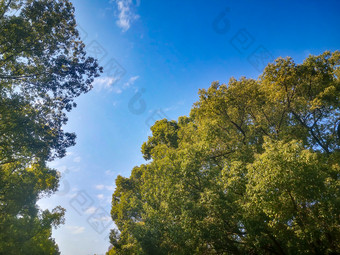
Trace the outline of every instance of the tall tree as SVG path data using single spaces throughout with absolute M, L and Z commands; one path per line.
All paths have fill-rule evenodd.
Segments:
M 75 144 L 75 134 L 63 131 L 62 127 L 67 121 L 66 113 L 76 106 L 74 99 L 80 95 L 89 91 L 94 78 L 98 76 L 101 70 L 95 59 L 86 56 L 85 47 L 79 37 L 72 4 L 67 0 L 0 0 L 0 143 L 0 254 L 59 254 L 58 249 L 51 236 L 51 226 L 57 226 L 63 222 L 64 208 L 56 207 L 52 212 L 39 210 L 36 204 L 37 200 L 44 195 L 50 194 L 57 190 L 59 177 L 57 171 L 46 166 L 47 162 L 64 156 L 68 147 Z
M 290 58 L 280 58 L 266 67 L 263 73 L 257 80 L 244 78 L 237 80 L 233 78 L 226 84 L 212 83 L 211 88 L 199 90 L 199 101 L 194 104 L 189 117 L 180 117 L 177 122 L 164 119 L 156 122 L 151 129 L 152 134 L 142 148 L 145 159 L 150 160 L 147 164 L 134 168 L 129 178 L 118 177 L 112 201 L 112 217 L 118 228 L 111 233 L 112 248 L 108 254 L 335 254 L 340 253 L 340 137 L 339 133 L 340 117 L 340 51 L 308 57 L 303 63 L 297 64 Z

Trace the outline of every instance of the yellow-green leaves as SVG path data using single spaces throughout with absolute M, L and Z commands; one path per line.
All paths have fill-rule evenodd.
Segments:
M 178 121 L 160 120 L 151 128 L 152 134 L 142 146 L 144 157 L 152 160 L 146 165 L 134 168 L 130 178 L 117 177 L 117 188 L 113 198 L 112 215 L 121 233 L 112 239 L 113 248 L 111 254 L 185 254 L 340 254 L 340 184 L 340 152 L 340 125 L 339 74 L 340 52 L 326 52 L 318 56 L 310 56 L 301 64 L 297 64 L 290 58 L 280 58 L 269 65 L 258 80 L 243 78 L 237 80 L 233 78 L 226 84 L 212 83 L 211 88 L 199 90 L 199 101 L 194 104 L 189 117 L 180 117 Z M 132 248 L 128 253 L 124 247 Z

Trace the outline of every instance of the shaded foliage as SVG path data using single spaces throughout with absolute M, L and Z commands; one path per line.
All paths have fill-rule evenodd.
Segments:
M 56 227 L 63 222 L 64 208 L 58 207 L 51 211 L 41 211 L 36 204 L 37 200 L 56 191 L 58 187 L 59 173 L 55 170 L 47 167 L 47 162 L 65 156 L 66 149 L 75 144 L 75 134 L 66 132 L 62 128 L 67 121 L 66 113 L 76 106 L 74 99 L 81 94 L 90 91 L 92 80 L 102 72 L 95 59 L 86 56 L 85 47 L 79 38 L 72 4 L 66 0 L 41 0 L 37 1 L 1 0 L 0 5 L 0 160 L 0 254 L 59 254 L 58 248 L 51 236 L 52 226 Z

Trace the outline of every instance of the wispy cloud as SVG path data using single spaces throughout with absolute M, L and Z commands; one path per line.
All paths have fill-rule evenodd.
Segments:
M 115 190 L 115 186 L 105 186 L 105 189 L 109 191 L 114 191 Z
M 74 152 L 68 151 L 67 153 L 66 151 L 66 156 L 70 156 L 74 154 Z
M 113 107 L 116 107 L 118 105 L 118 101 L 113 101 L 112 103 Z
M 115 174 L 115 172 L 110 170 L 106 170 L 105 173 L 106 175 L 110 176 L 114 176 Z
M 114 86 L 114 83 L 119 80 L 119 78 L 113 77 L 99 77 L 94 80 L 93 85 L 94 87 L 97 91 L 106 90 L 112 91 L 118 94 L 119 94 L 123 91 L 121 89 L 116 86 Z
M 79 156 L 76 157 L 72 160 L 77 163 L 81 162 L 81 157 Z
M 139 80 L 139 76 L 138 75 L 136 76 L 130 77 L 128 81 L 124 84 L 124 88 L 127 88 L 134 84 L 134 83 L 138 78 Z
M 114 186 L 99 184 L 100 185 L 96 185 L 95 187 L 97 190 L 101 190 L 114 191 L 115 187 Z
M 106 185 L 100 184 L 98 185 L 96 185 L 95 188 L 99 190 L 103 190 L 105 186 Z
M 161 109 L 165 112 L 167 112 L 172 111 L 177 109 L 181 106 L 184 105 L 184 101 L 180 101 L 176 103 L 176 104 L 166 108 Z
M 111 217 L 109 215 L 105 216 L 106 215 L 99 217 L 97 217 L 92 219 L 93 222 L 108 222 L 112 221 Z
M 110 77 L 100 77 L 95 79 L 93 83 L 93 85 L 96 91 L 99 91 L 97 92 L 104 90 L 112 92 L 117 94 L 121 94 L 123 91 L 123 90 L 127 89 L 133 85 L 137 79 L 139 79 L 140 76 L 136 75 L 129 78 L 128 81 L 125 82 L 124 85 L 120 85 L 117 83 L 116 82 L 121 79 L 120 78 Z
M 68 228 L 72 234 L 80 234 L 84 232 L 85 231 L 85 227 L 77 226 L 66 226 L 67 230 Z
M 116 22 L 117 26 L 121 28 L 123 32 L 126 32 L 130 27 L 133 21 L 137 20 L 139 17 L 135 12 L 135 7 L 138 6 L 139 1 L 137 1 L 137 4 L 133 2 L 135 2 L 136 1 L 128 0 L 112 0 L 111 2 L 115 4 L 116 4 L 118 12 L 117 11 L 117 16 L 118 20 Z
M 97 209 L 98 208 L 91 206 L 93 207 L 89 207 L 85 212 L 85 214 L 93 214 Z

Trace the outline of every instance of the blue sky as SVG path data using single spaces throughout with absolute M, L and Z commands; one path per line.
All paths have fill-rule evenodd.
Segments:
M 40 200 L 41 208 L 53 208 L 59 204 L 67 209 L 66 224 L 52 232 L 63 255 L 104 254 L 109 246 L 108 237 L 109 229 L 115 227 L 109 218 L 111 196 L 114 190 L 114 181 L 117 175 L 129 176 L 131 170 L 134 166 L 144 163 L 140 150 L 141 145 L 150 134 L 149 128 L 155 120 L 163 118 L 176 119 L 180 116 L 189 114 L 192 105 L 198 98 L 197 93 L 199 88 L 206 88 L 215 80 L 226 84 L 231 77 L 239 78 L 243 76 L 257 78 L 266 63 L 278 57 L 292 56 L 298 63 L 310 54 L 319 54 L 326 50 L 338 50 L 340 43 L 340 1 L 329 1 L 305 0 L 301 1 L 283 0 L 257 1 L 189 0 L 185 1 L 173 0 L 169 1 L 143 0 L 72 0 L 76 10 L 76 18 L 80 27 L 82 37 L 90 54 L 100 59 L 100 63 L 105 69 L 104 74 L 95 81 L 93 90 L 77 99 L 78 107 L 69 114 L 69 121 L 65 130 L 77 133 L 77 145 L 69 149 L 68 156 L 50 164 L 62 173 L 60 191 L 49 198 Z

